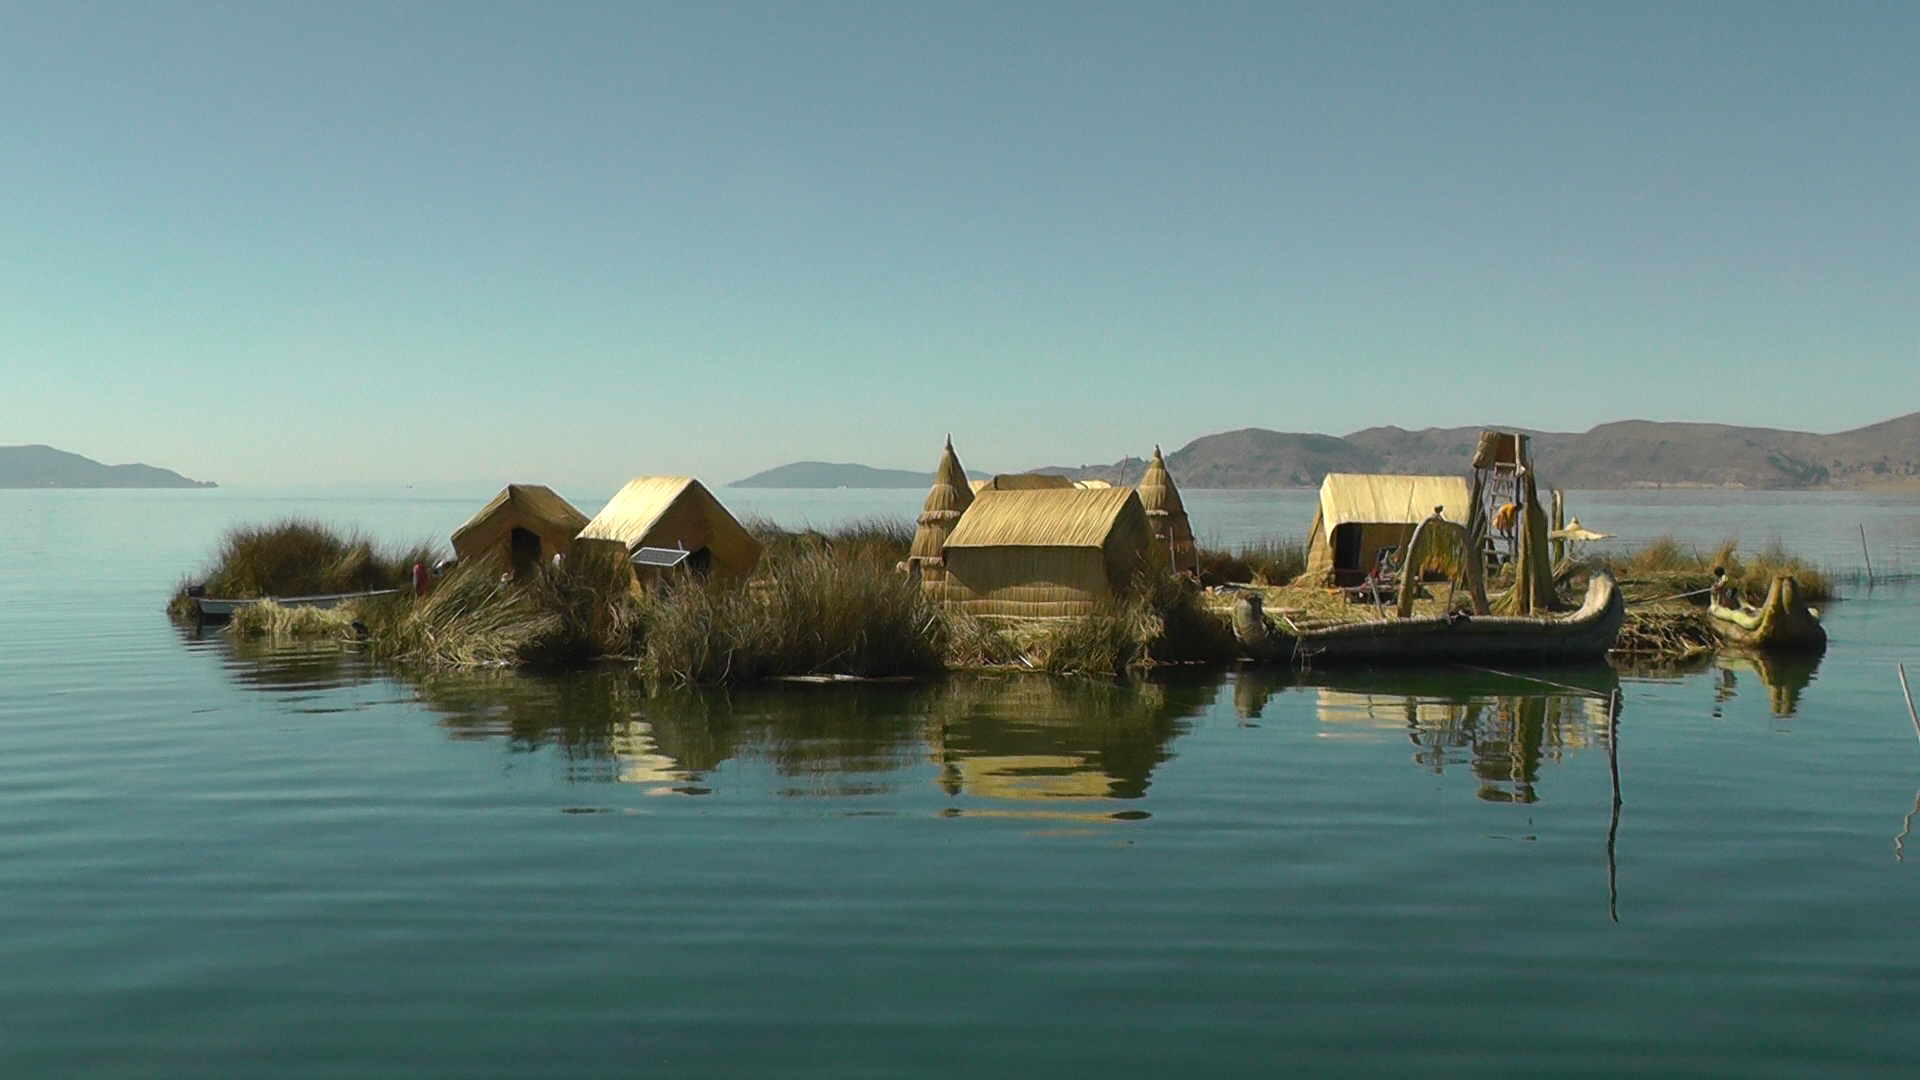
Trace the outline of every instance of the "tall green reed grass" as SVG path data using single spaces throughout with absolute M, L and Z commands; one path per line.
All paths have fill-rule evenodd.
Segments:
M 315 521 L 291 518 L 265 525 L 235 527 L 226 534 L 211 564 L 195 581 L 183 582 L 167 607 L 176 617 L 192 617 L 196 611 L 186 589 L 191 583 L 204 586 L 206 595 L 227 598 L 279 597 L 366 591 L 404 587 L 410 583 L 411 567 L 417 562 L 431 566 L 441 557 L 438 548 L 423 543 L 397 549 L 381 549 L 359 532 L 341 532 Z

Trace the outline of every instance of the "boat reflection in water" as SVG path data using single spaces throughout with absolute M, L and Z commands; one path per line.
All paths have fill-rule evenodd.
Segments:
M 1767 689 L 1772 715 L 1779 717 L 1792 717 L 1798 712 L 1802 692 L 1814 681 L 1822 656 L 1818 653 L 1776 653 L 1724 650 L 1715 657 L 1715 701 L 1717 706 L 1736 697 L 1741 673 L 1753 676 Z
M 1492 802 L 1534 803 L 1540 767 L 1576 749 L 1608 749 L 1617 709 L 1618 676 L 1605 664 L 1516 675 L 1464 670 L 1350 673 L 1307 672 L 1263 681 L 1257 672 L 1243 672 L 1235 688 L 1236 707 L 1244 718 L 1259 717 L 1273 691 L 1298 686 L 1315 694 L 1320 736 L 1328 738 L 1371 736 L 1382 731 L 1401 732 L 1416 749 L 1412 760 L 1437 773 L 1466 766 L 1479 779 L 1478 798 Z

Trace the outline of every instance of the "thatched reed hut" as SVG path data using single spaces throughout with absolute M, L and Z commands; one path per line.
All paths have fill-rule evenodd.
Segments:
M 1443 519 L 1464 525 L 1468 520 L 1472 496 L 1465 477 L 1328 473 L 1322 482 L 1318 508 L 1308 540 L 1306 578 L 1336 585 L 1354 585 L 1366 579 L 1383 549 L 1404 547 L 1417 525 L 1439 507 Z
M 571 550 L 576 536 L 588 523 L 589 518 L 549 488 L 541 485 L 509 484 L 450 537 L 456 558 L 465 563 L 493 560 L 501 570 L 519 579 L 556 555 Z
M 1076 486 L 1072 480 L 1062 475 L 1037 473 L 1021 473 L 1017 474 L 998 474 L 986 480 L 973 482 L 972 487 L 975 493 L 989 490 L 998 491 L 1057 490 L 1071 489 Z
M 1193 569 L 1196 557 L 1196 544 L 1189 519 L 1178 491 L 1165 465 L 1160 449 L 1156 444 L 1150 462 L 1137 490 L 1153 534 L 1152 555 L 1157 565 L 1180 569 Z
M 954 527 L 974 500 L 974 494 L 949 437 L 935 471 L 933 484 L 919 516 L 906 567 L 910 573 L 918 573 L 924 581 L 933 582 L 944 576 L 944 546 Z
M 976 615 L 1043 617 L 1083 615 L 1124 594 L 1137 574 L 1148 565 L 1151 531 L 1136 492 L 1127 488 L 1088 490 L 1066 489 L 980 492 L 944 545 L 946 576 L 943 597 L 952 606 Z
M 761 556 L 762 547 L 699 481 L 690 477 L 656 476 L 634 478 L 578 533 L 578 543 L 618 543 L 631 555 L 642 548 L 679 549 L 691 553 L 683 564 L 692 573 L 744 577 L 751 572 Z

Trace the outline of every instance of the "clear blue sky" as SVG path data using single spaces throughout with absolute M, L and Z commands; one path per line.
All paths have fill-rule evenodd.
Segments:
M 0 443 L 45 442 L 112 462 L 143 460 L 229 483 L 510 479 L 602 485 L 639 472 L 691 472 L 719 482 L 798 458 L 929 469 L 948 430 L 970 465 L 992 469 L 1102 461 L 1242 425 L 1327 432 L 1504 421 L 1571 431 L 1627 416 L 1837 430 L 1920 409 L 1920 4 L 1280 5 L 297 5 L 233 4 L 0 7 Z

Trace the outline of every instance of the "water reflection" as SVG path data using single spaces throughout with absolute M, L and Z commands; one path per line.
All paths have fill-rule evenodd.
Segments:
M 241 686 L 268 692 L 315 692 L 364 685 L 384 674 L 354 644 L 330 640 L 284 640 L 261 637 L 235 637 L 216 630 L 175 626 L 184 647 L 190 651 L 216 654 L 227 673 Z
M 781 780 L 775 794 L 795 798 L 882 795 L 926 782 L 927 767 L 948 799 L 1042 803 L 1062 799 L 1126 800 L 1142 797 L 1186 720 L 1207 710 L 1218 691 L 1217 680 L 1122 685 L 1041 677 L 959 677 L 923 683 L 820 686 L 777 684 L 738 688 L 652 692 L 625 671 L 604 669 L 547 676 L 491 671 L 399 674 L 456 738 L 503 738 L 517 751 L 548 747 L 565 756 L 570 779 L 629 782 L 659 793 L 706 794 L 715 772 L 731 761 L 763 762 Z
M 1343 738 L 1389 731 L 1402 733 L 1416 749 L 1412 760 L 1438 774 L 1465 766 L 1479 779 L 1478 798 L 1492 802 L 1533 803 L 1539 799 L 1537 785 L 1542 762 L 1557 762 L 1570 751 L 1610 745 L 1618 677 L 1609 666 L 1601 665 L 1521 676 L 1472 671 L 1274 674 L 1243 671 L 1234 690 L 1236 709 L 1245 718 L 1260 717 L 1274 692 L 1300 685 L 1316 695 L 1315 713 L 1323 738 Z
M 498 670 L 383 669 L 343 643 L 279 644 L 211 635 L 186 642 L 191 649 L 214 649 L 239 685 L 270 692 L 319 691 L 359 685 L 384 676 L 405 687 L 455 739 L 503 740 L 510 753 L 552 752 L 571 781 L 633 784 L 652 793 L 703 795 L 728 762 L 762 763 L 778 779 L 773 794 L 794 799 L 880 795 L 932 785 L 954 813 L 1016 812 L 1074 817 L 1142 816 L 1124 804 L 1143 797 L 1193 719 L 1211 710 L 1229 683 L 1234 711 L 1252 726 L 1284 691 L 1310 694 L 1316 733 L 1323 738 L 1403 736 L 1414 746 L 1413 762 L 1436 773 L 1465 768 L 1477 779 L 1480 800 L 1527 804 L 1538 800 L 1541 767 L 1574 750 L 1605 745 L 1612 729 L 1608 706 L 1620 682 L 1608 666 L 1513 677 L 1492 672 L 1310 673 L 1252 669 L 1118 683 L 1028 675 L 969 675 L 905 684 L 813 685 L 778 683 L 723 689 L 652 691 L 628 670 L 613 667 L 545 674 Z M 1804 670 L 1783 700 L 1789 706 L 1809 676 Z
M 1803 692 L 1815 678 L 1823 655 L 1773 655 L 1757 652 L 1723 652 L 1715 658 L 1715 702 L 1717 706 L 1737 696 L 1740 674 L 1752 675 L 1767 690 L 1770 709 L 1776 717 L 1791 717 L 1797 714 Z
M 937 698 L 927 733 L 928 755 L 939 768 L 939 783 L 948 795 L 1015 801 L 1138 799 L 1147 792 L 1154 769 L 1171 757 L 1170 742 L 1188 729 L 1189 719 L 1206 711 L 1216 699 L 1219 683 L 1213 679 L 1117 684 L 1097 681 L 1012 677 L 967 679 L 956 683 Z

